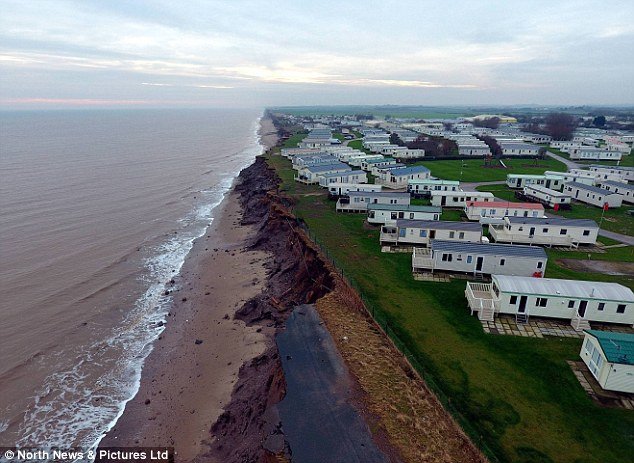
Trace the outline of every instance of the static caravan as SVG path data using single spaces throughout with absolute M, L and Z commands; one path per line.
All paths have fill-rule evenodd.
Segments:
M 365 171 L 359 170 L 350 170 L 343 172 L 337 172 L 324 174 L 319 177 L 319 185 L 323 187 L 328 187 L 328 185 L 335 183 L 349 183 L 347 184 L 367 183 L 367 175 Z
M 318 183 L 321 176 L 332 173 L 339 173 L 353 170 L 349 166 L 340 162 L 335 163 L 335 164 L 311 166 L 300 168 L 296 177 L 295 180 L 301 183 L 312 184 Z
M 392 169 L 378 179 L 377 183 L 380 183 L 388 188 L 398 189 L 407 187 L 408 181 L 415 179 L 424 179 L 430 177 L 430 170 L 423 166 L 415 166 L 411 167 Z
M 352 166 L 357 167 L 361 167 L 362 162 L 366 160 L 373 159 L 384 159 L 384 156 L 383 156 L 379 154 L 358 154 L 360 155 L 353 156 L 348 158 L 346 162 Z
M 613 193 L 605 189 L 594 186 L 585 185 L 574 182 L 564 184 L 564 192 L 570 194 L 575 200 L 599 207 L 605 207 L 606 204 L 609 208 L 618 207 L 622 206 L 623 196 L 619 194 Z
M 373 167 L 382 167 L 387 166 L 394 165 L 398 162 L 394 158 L 386 157 L 382 159 L 367 159 L 363 160 L 361 164 L 361 168 L 366 171 L 371 171 Z
M 591 160 L 595 161 L 604 160 L 610 160 L 619 161 L 622 157 L 622 153 L 619 151 L 611 151 L 598 148 L 582 147 L 578 149 L 574 149 L 570 151 L 570 160 Z
M 350 150 L 352 151 L 341 152 L 343 153 L 339 153 L 335 156 L 341 161 L 344 162 L 348 162 L 351 158 L 356 157 L 354 158 L 361 156 L 367 156 L 367 153 L 364 152 L 359 150 Z
M 516 315 L 518 321 L 526 322 L 529 316 L 556 318 L 570 320 L 572 327 L 579 331 L 590 328 L 590 322 L 613 323 L 630 325 L 634 324 L 634 293 L 628 288 L 617 283 L 541 278 L 532 278 L 494 274 L 490 284 L 467 282 L 466 294 L 472 314 L 477 311 L 480 319 L 493 320 L 495 313 Z
M 347 196 L 351 192 L 381 192 L 382 188 L 380 185 L 363 183 L 331 183 L 327 185 L 329 196 L 334 197 Z
M 430 197 L 432 191 L 460 191 L 460 182 L 456 181 L 439 179 L 433 179 L 414 179 L 408 181 L 408 192 L 416 197 Z
M 329 154 L 323 153 L 312 155 L 301 155 L 295 156 L 292 160 L 293 168 L 297 170 L 303 167 L 325 164 L 331 164 L 339 162 L 337 158 Z
M 412 149 L 405 147 L 400 147 L 392 151 L 392 156 L 398 159 L 417 159 L 424 158 L 425 154 L 425 149 Z
M 396 164 L 393 164 L 385 166 L 371 166 L 370 170 L 371 171 L 369 172 L 378 177 L 381 177 L 388 174 L 391 170 L 403 168 L 407 167 L 407 165 L 400 163 L 397 162 Z
M 534 277 L 544 275 L 548 258 L 543 248 L 535 246 L 523 246 L 487 243 L 432 240 L 430 248 L 415 248 L 412 259 L 413 272 L 426 271 L 440 271 L 478 275 L 517 275 Z
M 601 387 L 606 390 L 634 394 L 634 334 L 594 330 L 585 330 L 585 336 L 580 353 L 581 358 Z
M 511 217 L 505 217 L 502 224 L 492 224 L 489 228 L 489 232 L 494 241 L 515 244 L 531 244 L 555 246 L 565 246 L 592 245 L 596 244 L 599 228 L 595 221 L 588 219 L 537 218 Z
M 569 208 L 572 201 L 571 196 L 565 193 L 554 190 L 538 185 L 525 186 L 520 199 L 538 202 L 547 207 L 556 209 L 565 208 Z
M 367 209 L 368 213 L 367 222 L 373 224 L 384 224 L 401 219 L 432 221 L 439 221 L 442 212 L 442 208 L 431 206 L 409 205 L 370 204 Z
M 448 207 L 463 208 L 466 203 L 474 201 L 483 202 L 493 202 L 495 199 L 494 194 L 489 192 L 465 191 L 460 190 L 458 191 L 431 191 L 431 204 L 435 206 Z
M 373 204 L 400 205 L 409 205 L 411 200 L 409 193 L 388 192 L 380 191 L 382 192 L 351 192 L 346 196 L 339 198 L 336 205 L 336 212 L 366 213 L 368 205 Z
M 589 170 L 595 172 L 600 175 L 600 178 L 604 180 L 617 180 L 602 177 L 605 175 L 615 175 L 620 176 L 626 181 L 630 182 L 634 182 L 634 167 L 612 166 L 593 165 L 589 167 Z
M 502 149 L 502 154 L 506 156 L 538 156 L 540 147 L 527 143 L 509 143 L 501 142 L 500 146 Z
M 490 148 L 484 143 L 458 143 L 458 152 L 459 156 L 473 156 L 482 157 L 489 156 L 491 153 Z
M 307 137 L 297 144 L 299 148 L 319 148 L 332 145 L 332 140 L 330 139 L 314 138 L 310 138 Z
M 508 174 L 507 176 L 506 185 L 510 188 L 516 188 L 520 189 L 530 185 L 541 185 L 547 188 L 558 190 L 562 188 L 564 181 L 563 175 L 557 175 L 549 174 L 539 175 L 517 174 Z
M 478 221 L 484 218 L 491 219 L 501 219 L 507 216 L 520 217 L 542 217 L 544 213 L 544 208 L 541 204 L 531 203 L 501 202 L 489 202 L 471 201 L 465 205 L 464 212 L 469 220 Z
M 291 159 L 299 155 L 308 155 L 320 153 L 320 150 L 315 148 L 281 148 L 281 156 Z
M 595 186 L 602 181 L 614 181 L 624 183 L 628 183 L 623 174 L 606 172 L 599 172 L 590 170 L 580 169 L 571 169 L 568 173 L 570 174 L 587 176 L 592 178 L 594 181 L 593 185 Z M 581 183 L 588 183 L 586 182 L 578 182 Z M 576 179 L 571 181 L 577 181 Z
M 443 240 L 463 242 L 480 242 L 482 238 L 482 227 L 478 224 L 466 222 L 411 220 L 398 220 L 394 223 L 389 223 L 381 227 L 380 236 L 380 245 L 429 246 L 430 241 Z
M 634 203 L 634 185 L 626 183 L 610 181 L 603 181 L 600 183 L 600 187 L 613 193 L 620 194 L 623 198 L 623 202 Z
M 595 185 L 596 181 L 595 182 L 596 176 L 595 174 L 589 171 L 580 169 L 573 169 L 573 170 L 566 172 L 545 171 L 543 175 L 552 175 L 557 176 L 563 179 L 558 189 L 560 190 L 563 186 L 564 183 L 575 182 L 581 183 L 589 185 Z

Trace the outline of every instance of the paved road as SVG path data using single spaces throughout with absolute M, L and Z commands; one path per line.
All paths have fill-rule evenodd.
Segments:
M 289 444 L 293 462 L 301 463 L 341 462 L 352 463 L 387 463 L 388 459 L 375 445 L 368 426 L 354 406 L 353 385 L 343 359 L 313 305 L 297 306 L 287 321 L 286 330 L 276 336 L 287 387 L 286 395 L 278 405 L 284 435 Z
M 480 186 L 499 185 L 503 185 L 507 182 L 503 181 L 491 181 L 487 182 L 475 182 L 461 183 L 460 186 L 464 191 L 477 191 L 476 187 Z
M 546 151 L 546 155 L 556 160 L 565 164 L 568 170 L 581 168 L 582 166 L 578 163 L 568 159 L 549 151 Z

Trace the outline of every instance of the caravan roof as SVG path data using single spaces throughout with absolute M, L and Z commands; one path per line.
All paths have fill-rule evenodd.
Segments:
M 568 280 L 562 279 L 540 278 L 500 275 L 493 275 L 493 279 L 501 291 L 541 295 L 607 300 L 629 302 L 634 302 L 634 293 L 628 288 L 622 285 L 615 283 L 590 281 Z
M 502 255 L 519 257 L 542 258 L 547 259 L 547 254 L 543 248 L 535 246 L 526 246 L 499 244 L 467 242 L 457 241 L 431 240 L 431 249 L 435 252 L 460 252 L 468 254 Z

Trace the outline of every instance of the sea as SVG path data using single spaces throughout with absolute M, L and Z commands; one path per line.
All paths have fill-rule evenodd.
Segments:
M 242 168 L 247 167 L 262 150 L 257 133 L 261 111 L 216 109 L 142 109 L 134 110 L 0 111 L 0 446 L 94 448 L 122 414 L 126 403 L 138 390 L 144 362 L 162 330 L 172 299 L 164 294 L 166 285 L 180 270 L 196 238 L 202 236 L 214 218 L 214 211 Z

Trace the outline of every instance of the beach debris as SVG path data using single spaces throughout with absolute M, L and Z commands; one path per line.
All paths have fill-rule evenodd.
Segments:
M 182 299 L 182 302 L 186 302 L 187 300 L 186 296 L 185 298 L 184 296 Z
M 169 290 L 165 290 L 164 293 L 165 297 L 166 296 L 170 294 L 170 291 Z
M 199 345 L 203 343 L 204 342 L 200 339 L 196 339 L 194 343 L 196 344 L 194 345 Z
M 146 399 L 144 403 L 145 405 L 149 405 L 151 402 L 151 400 L 150 399 Z

